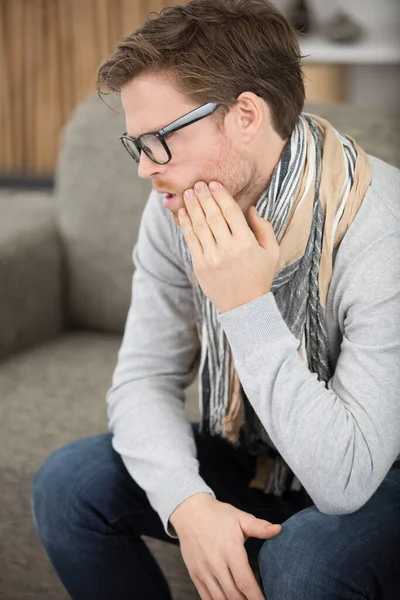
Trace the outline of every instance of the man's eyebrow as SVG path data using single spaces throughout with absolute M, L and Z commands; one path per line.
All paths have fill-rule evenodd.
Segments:
M 138 135 L 133 135 L 127 128 L 127 135 L 132 138 L 134 139 L 138 139 L 141 135 L 144 135 L 150 133 L 158 132 L 165 128 L 176 121 L 180 120 L 183 117 L 178 117 L 171 122 L 166 125 L 162 125 L 158 128 L 148 129 L 144 131 Z

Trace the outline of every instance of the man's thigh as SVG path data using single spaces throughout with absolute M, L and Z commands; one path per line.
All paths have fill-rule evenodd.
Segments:
M 312 506 L 298 513 L 285 522 L 279 535 L 263 544 L 259 557 L 260 569 L 266 594 L 269 600 L 329 600 L 334 599 L 353 600 L 357 599 L 396 600 L 400 597 L 400 462 L 396 462 L 376 492 L 362 508 L 350 515 L 325 515 Z

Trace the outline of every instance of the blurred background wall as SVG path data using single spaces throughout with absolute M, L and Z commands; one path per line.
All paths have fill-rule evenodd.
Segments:
M 76 105 L 95 88 L 96 69 L 122 36 L 130 33 L 144 21 L 150 11 L 158 12 L 169 4 L 175 4 L 176 0 L 0 0 L 0 177 L 53 177 L 60 131 Z M 400 104 L 400 85 L 399 0 L 308 0 L 307 5 L 311 26 L 309 32 L 301 37 L 302 52 L 308 55 L 304 62 L 308 98 L 313 100 L 346 101 L 376 108 L 383 111 L 395 111 Z M 345 45 L 329 42 L 321 33 L 321 26 L 335 15 L 340 8 L 350 15 L 362 26 L 364 35 L 359 42 Z M 288 15 L 298 0 L 275 0 L 275 4 Z
M 315 81 L 308 81 L 309 94 L 318 95 L 325 99 L 321 85 L 327 84 L 327 92 L 334 100 L 343 100 L 356 105 L 368 107 L 388 113 L 399 113 L 400 101 L 400 0 L 306 0 L 306 4 L 309 9 L 311 25 L 309 34 L 302 37 L 303 54 L 310 54 L 305 61 L 306 69 L 311 78 L 315 77 Z M 346 15 L 361 27 L 362 35 L 358 41 L 351 43 L 332 43 L 323 35 L 322 28 L 332 21 L 338 13 Z M 286 16 L 294 6 L 298 4 L 297 0 L 273 0 Z

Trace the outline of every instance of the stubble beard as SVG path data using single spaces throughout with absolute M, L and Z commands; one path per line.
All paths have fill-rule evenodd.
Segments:
M 232 152 L 230 164 L 231 171 L 230 175 L 231 185 L 231 193 L 236 202 L 239 206 L 247 219 L 247 213 L 250 206 L 255 205 L 258 199 L 266 187 L 266 182 L 262 181 L 257 172 L 257 167 L 255 162 L 236 153 Z
M 211 174 L 207 179 L 203 178 L 208 183 L 213 180 L 220 181 L 228 191 L 242 210 L 247 220 L 247 212 L 250 206 L 255 204 L 268 183 L 263 181 L 257 174 L 257 168 L 255 162 L 241 154 L 232 147 L 226 139 L 223 140 L 218 153 L 220 158 L 216 159 L 215 156 L 206 166 L 203 172 Z M 175 223 L 180 226 L 178 211 L 171 211 Z M 193 187 L 194 183 L 202 178 L 200 176 L 188 187 Z

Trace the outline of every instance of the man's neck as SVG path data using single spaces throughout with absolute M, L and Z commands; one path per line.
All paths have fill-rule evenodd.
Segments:
M 269 164 L 260 165 L 259 171 L 256 171 L 246 187 L 235 197 L 238 204 L 247 218 L 247 212 L 250 207 L 256 204 L 261 195 L 263 194 L 269 185 L 274 171 L 281 158 L 284 147 L 286 146 L 287 140 L 282 140 L 282 142 L 276 150 L 274 158 L 270 153 L 270 160 Z

